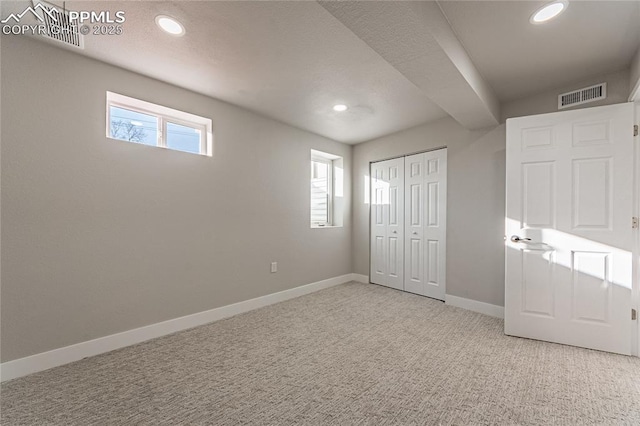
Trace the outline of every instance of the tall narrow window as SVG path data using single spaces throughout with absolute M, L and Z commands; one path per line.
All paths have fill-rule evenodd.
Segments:
M 311 228 L 342 226 L 343 222 L 342 214 L 344 205 L 343 194 L 343 162 L 342 157 L 335 155 L 315 150 L 311 150 L 310 173 L 310 210 Z
M 320 158 L 313 158 L 311 161 L 311 224 L 317 226 L 326 226 L 331 224 L 332 190 L 332 167 L 331 160 Z

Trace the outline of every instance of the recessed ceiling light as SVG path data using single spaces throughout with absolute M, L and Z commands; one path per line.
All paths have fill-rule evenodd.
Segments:
M 537 24 L 544 23 L 556 17 L 562 13 L 567 8 L 569 3 L 568 0 L 559 0 L 547 4 L 542 7 L 532 14 L 530 21 L 533 24 Z
M 333 110 L 338 112 L 342 112 L 347 110 L 348 108 L 346 105 L 342 104 L 338 104 L 333 106 Z
M 156 23 L 161 29 L 170 34 L 179 36 L 184 34 L 185 30 L 182 24 L 173 18 L 165 15 L 160 15 L 155 18 Z

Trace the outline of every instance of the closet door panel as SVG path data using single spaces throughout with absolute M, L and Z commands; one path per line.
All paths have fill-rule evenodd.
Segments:
M 425 222 L 424 233 L 424 246 L 425 278 L 423 295 L 445 301 L 446 287 L 446 245 L 447 161 L 447 149 L 433 151 L 424 153 L 425 170 L 424 186 L 425 190 L 424 195 Z
M 424 153 L 405 157 L 405 270 L 404 291 L 422 294 L 424 289 L 424 273 L 425 269 L 424 260 L 424 244 L 423 240 L 424 226 L 424 178 L 425 174 Z
M 371 164 L 371 259 L 370 278 L 371 282 L 403 290 L 404 270 L 404 164 L 404 158 L 399 158 Z

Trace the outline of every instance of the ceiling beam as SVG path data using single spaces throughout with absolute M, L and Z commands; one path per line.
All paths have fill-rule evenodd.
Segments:
M 492 89 L 483 79 L 455 34 L 437 2 L 432 1 L 410 2 L 379 2 L 357 1 L 351 2 L 321 1 L 320 3 L 325 9 L 401 73 L 435 103 L 466 128 L 474 129 L 497 125 L 500 117 L 500 104 Z

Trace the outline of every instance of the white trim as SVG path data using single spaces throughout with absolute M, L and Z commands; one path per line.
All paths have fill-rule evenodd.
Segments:
M 369 283 L 369 276 L 361 274 L 357 274 L 355 273 L 351 275 L 353 276 L 352 280 L 355 281 L 362 283 Z
M 342 158 L 341 156 L 321 151 L 313 149 L 311 149 L 311 159 L 313 160 L 315 159 L 329 161 L 337 160 Z
M 356 274 L 347 274 L 335 277 L 252 299 L 198 313 L 193 314 L 142 327 L 95 339 L 10 361 L 0 364 L 0 381 L 10 380 L 80 360 L 84 358 L 97 355 L 146 341 L 180 331 L 206 324 L 273 304 L 288 300 L 334 286 L 358 279 Z
M 446 294 L 445 299 L 445 303 L 448 305 L 465 309 L 498 318 L 504 319 L 504 307 L 474 300 Z
M 631 303 L 632 309 L 636 309 L 636 312 L 640 312 L 640 233 L 636 229 L 633 253 L 632 269 L 634 272 L 634 279 L 632 285 Z M 640 216 L 640 185 L 638 185 L 640 174 L 640 151 L 639 147 L 640 139 L 640 135 L 634 137 L 634 198 L 635 196 L 633 216 L 637 217 Z M 631 347 L 631 355 L 640 357 L 640 320 L 636 320 L 632 326 Z M 635 112 L 634 119 L 634 124 L 640 124 L 640 78 L 639 80 L 636 93 L 634 108 Z

